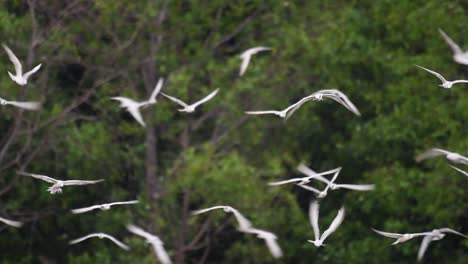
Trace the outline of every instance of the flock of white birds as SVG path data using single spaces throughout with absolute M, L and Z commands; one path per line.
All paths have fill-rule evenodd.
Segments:
M 314 235 L 314 240 L 307 240 L 317 247 L 324 246 L 325 239 L 335 232 L 344 220 L 345 214 L 345 208 L 341 207 L 328 229 L 321 233 L 318 222 L 319 214 L 319 201 L 326 197 L 329 190 L 347 189 L 357 191 L 371 191 L 376 187 L 372 184 L 340 184 L 334 183 L 341 171 L 341 167 L 327 171 L 318 173 L 301 163 L 297 166 L 297 170 L 306 176 L 303 177 L 268 183 L 271 187 L 287 184 L 294 184 L 315 194 L 317 199 L 311 202 L 309 208 L 309 216 Z M 207 102 L 215 97 L 220 89 L 216 89 L 202 99 L 192 104 L 188 104 L 179 99 L 161 92 L 164 82 L 163 78 L 159 80 L 147 101 L 136 101 L 130 98 L 120 96 L 110 98 L 120 102 L 120 106 L 128 111 L 140 125 L 146 126 L 139 109 L 157 104 L 156 96 L 160 94 L 175 103 L 183 107 L 177 111 L 189 113 L 194 112 L 198 106 Z M 334 89 L 316 91 L 282 110 L 245 111 L 249 115 L 259 115 L 272 114 L 287 119 L 307 101 L 322 101 L 324 97 L 334 100 L 359 117 L 361 114 L 357 108 L 344 93 Z M 192 215 L 199 215 L 217 209 L 222 209 L 226 212 L 233 214 L 238 224 L 238 231 L 248 234 L 254 234 L 265 241 L 267 246 L 273 257 L 278 258 L 282 257 L 283 253 L 277 241 L 277 236 L 271 232 L 255 228 L 249 220 L 233 207 L 224 205 L 221 205 L 194 211 Z M 447 232 L 468 238 L 468 237 L 450 228 L 441 228 L 426 232 L 398 234 L 371 229 L 383 236 L 397 239 L 392 245 L 405 242 L 416 237 L 423 237 L 418 254 L 418 260 L 422 260 L 430 242 L 443 239 Z M 58 180 L 48 176 L 19 171 L 19 175 L 27 176 L 42 180 L 52 184 L 47 190 L 50 194 L 62 193 L 62 188 L 66 186 L 95 184 L 104 181 L 103 179 L 95 180 Z M 143 230 L 135 225 L 129 224 L 127 228 L 129 232 L 144 238 L 152 245 L 155 253 L 161 263 L 165 264 L 172 263 L 160 238 Z M 468 158 L 456 153 L 441 149 L 433 148 L 415 158 L 417 162 L 439 156 L 444 156 L 450 162 L 449 166 L 468 177 L 468 173 L 460 168 L 450 165 L 455 163 L 468 165 Z M 10 78 L 16 83 L 22 86 L 27 84 L 29 78 L 41 68 L 41 63 L 28 72 L 23 73 L 22 64 L 14 54 L 6 45 L 2 45 L 15 69 L 15 75 L 8 71 Z M 453 58 L 457 63 L 468 65 L 468 51 L 463 51 L 449 36 L 439 29 L 441 35 L 454 52 Z M 240 55 L 241 61 L 239 76 L 244 76 L 253 55 L 265 51 L 271 51 L 272 48 L 260 46 L 249 49 Z M 70 210 L 74 214 L 80 214 L 99 209 L 108 210 L 115 205 L 137 204 L 138 200 L 133 200 L 96 205 Z M 76 244 L 93 237 L 109 239 L 124 250 L 129 250 L 130 247 L 112 236 L 104 233 L 93 233 L 68 242 L 71 244 Z M 27 110 L 38 110 L 42 107 L 40 102 L 24 102 L 10 101 L 0 98 L 0 105 L 12 105 Z M 468 80 L 447 81 L 441 74 L 421 66 L 416 66 L 434 75 L 443 82 L 439 86 L 447 89 L 458 83 L 468 83 Z M 10 220 L 0 217 L 0 221 L 10 226 L 18 228 L 22 226 L 22 222 Z M 321 190 L 307 184 L 314 181 L 327 185 Z M 330 180 L 325 177 L 327 175 L 333 175 Z

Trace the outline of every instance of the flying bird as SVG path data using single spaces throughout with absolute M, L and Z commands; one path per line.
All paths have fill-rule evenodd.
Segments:
M 462 80 L 448 81 L 440 74 L 436 72 L 421 66 L 417 65 L 414 65 L 434 75 L 443 82 L 439 86 L 447 89 L 451 88 L 454 84 L 461 83 L 468 83 L 468 80 Z
M 12 80 L 18 84 L 22 86 L 26 85 L 28 80 L 30 76 L 36 72 L 41 68 L 41 64 L 38 65 L 28 72 L 27 72 L 23 74 L 22 64 L 12 51 L 4 44 L 2 44 L 2 45 L 8 56 L 10 60 L 13 64 L 15 69 L 15 75 L 13 75 L 9 70 L 8 73 L 9 75 Z
M 0 97 L 0 105 L 11 105 L 27 110 L 37 110 L 41 109 L 41 103 L 37 102 L 24 102 L 12 101 L 8 101 Z
M 381 231 L 371 228 L 373 231 L 383 236 L 396 239 L 396 241 L 391 244 L 394 245 L 405 242 L 415 237 L 419 236 L 423 236 L 431 234 L 429 232 L 415 233 L 404 233 L 406 234 L 393 233 L 385 232 Z
M 305 177 L 299 178 L 294 178 L 287 180 L 275 182 L 271 182 L 267 185 L 274 186 L 281 185 L 291 183 L 295 183 L 300 185 L 304 185 L 308 183 L 313 179 L 316 179 L 325 183 L 329 183 L 329 179 L 328 181 L 325 177 L 321 176 L 339 172 L 341 169 L 341 167 L 335 169 L 319 173 L 315 173 L 315 172 L 309 174 L 305 173 L 303 173 L 309 176 Z M 311 170 L 304 165 L 302 164 L 298 164 L 300 165 L 296 168 L 301 172 L 305 171 L 305 169 Z
M 236 209 L 230 206 L 226 206 L 220 205 L 222 206 L 214 206 L 209 208 L 197 210 L 192 212 L 192 215 L 196 215 L 204 213 L 210 211 L 218 209 L 222 209 L 226 212 L 231 213 L 233 213 L 237 221 L 239 226 L 238 228 L 239 230 L 243 230 L 251 228 L 252 226 L 251 222 L 246 218 Z
M 101 239 L 104 238 L 106 238 L 110 240 L 125 250 L 129 250 L 131 248 L 118 240 L 112 236 L 109 235 L 104 233 L 93 233 L 86 236 L 73 240 L 69 242 L 70 245 L 74 244 L 79 243 L 90 238 L 97 237 Z
M 327 230 L 325 230 L 320 236 L 320 231 L 318 223 L 319 211 L 319 205 L 317 201 L 312 201 L 309 207 L 309 216 L 311 225 L 313 229 L 314 233 L 315 240 L 308 240 L 308 242 L 313 243 L 316 247 L 325 246 L 323 243 L 327 237 L 331 235 L 339 227 L 343 220 L 345 215 L 345 211 L 344 206 L 340 208 L 336 216 L 332 222 Z
M 419 162 L 423 160 L 439 156 L 445 156 L 448 161 L 450 162 L 463 164 L 467 165 L 468 163 L 468 158 L 461 155 L 457 153 L 437 148 L 433 148 L 433 149 L 427 151 L 419 155 L 414 159 L 418 162 Z
M 242 60 L 242 62 L 240 68 L 239 76 L 243 76 L 250 62 L 252 55 L 253 55 L 259 52 L 264 51 L 272 50 L 272 48 L 260 46 L 258 47 L 251 48 L 243 52 L 240 56 L 240 57 Z
M 447 44 L 449 45 L 453 52 L 453 57 L 454 61 L 460 64 L 468 65 L 468 51 L 462 51 L 462 50 L 446 33 L 440 29 L 439 28 L 439 32 L 442 36 Z
M 144 101 L 138 102 L 130 98 L 119 96 L 115 97 L 111 97 L 112 100 L 116 100 L 120 102 L 120 106 L 121 108 L 125 108 L 134 118 L 138 123 L 144 127 L 146 126 L 146 125 L 142 117 L 140 110 L 140 108 L 145 108 L 156 103 L 156 97 L 160 92 L 162 88 L 163 84 L 163 80 L 164 79 L 160 78 L 148 100 Z
M 150 233 L 149 233 L 137 226 L 130 224 L 131 225 L 127 225 L 127 229 L 132 233 L 141 237 L 145 238 L 149 244 L 150 243 L 153 247 L 154 251 L 159 260 L 162 264 L 170 264 L 171 262 L 170 258 L 169 258 L 168 254 L 164 248 L 163 245 L 164 244 L 159 237 Z
M 197 107 L 202 104 L 210 100 L 218 93 L 219 89 L 218 87 L 217 89 L 212 92 L 208 95 L 202 99 L 190 105 L 189 105 L 182 101 L 176 98 L 165 94 L 161 92 L 162 95 L 174 102 L 180 105 L 185 108 L 179 109 L 178 110 L 179 112 L 183 112 L 190 113 L 194 112 Z
M 266 243 L 269 250 L 273 257 L 277 258 L 281 258 L 283 255 L 282 251 L 276 240 L 277 240 L 277 236 L 274 234 L 270 232 L 264 230 L 253 228 L 249 228 L 247 229 L 239 230 L 245 233 L 249 233 L 256 234 L 258 238 L 264 239 Z
M 312 187 L 308 186 L 304 184 L 298 183 L 297 185 L 302 188 L 313 192 L 317 194 L 317 198 L 322 199 L 327 196 L 329 190 L 339 174 L 341 170 L 341 168 L 338 168 L 340 169 L 336 171 L 331 181 L 328 181 L 327 179 L 327 185 L 324 190 L 320 191 Z
M 439 229 L 435 229 L 428 233 L 431 233 L 427 235 L 423 238 L 418 253 L 418 261 L 422 260 L 423 257 L 429 245 L 432 241 L 440 240 L 444 238 L 446 234 L 444 233 L 452 233 L 461 236 L 465 238 L 468 238 L 468 236 L 466 236 L 461 233 L 449 228 L 443 228 Z
M 11 220 L 0 217 L 0 222 L 2 222 L 10 226 L 12 226 L 18 228 L 22 226 L 23 224 L 22 222 L 16 221 Z
M 449 166 L 459 172 L 468 177 L 468 172 L 467 172 L 456 167 L 451 165 L 449 165 Z
M 305 97 L 295 104 L 295 106 L 287 113 L 286 118 L 287 119 L 297 110 L 305 103 L 309 101 L 322 101 L 323 97 L 331 99 L 339 103 L 352 112 L 357 116 L 361 116 L 361 114 L 357 108 L 349 99 L 345 94 L 338 90 L 334 89 L 324 89 L 326 90 L 321 90 L 314 93 L 310 95 Z
M 132 204 L 136 204 L 140 201 L 136 200 L 131 200 L 133 201 L 128 201 L 116 202 L 98 205 L 95 205 L 83 208 L 76 209 L 70 210 L 75 214 L 79 214 L 91 211 L 97 209 L 104 210 L 108 210 L 114 205 L 121 205 Z
M 98 183 L 104 181 L 104 179 L 94 180 L 57 180 L 47 176 L 43 175 L 29 173 L 27 172 L 17 171 L 17 174 L 25 176 L 29 176 L 38 179 L 45 181 L 49 183 L 50 183 L 54 184 L 46 190 L 52 194 L 59 193 L 61 193 L 64 186 L 81 185 L 85 185 Z

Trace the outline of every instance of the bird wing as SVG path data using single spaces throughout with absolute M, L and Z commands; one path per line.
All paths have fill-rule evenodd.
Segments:
M 461 173 L 468 177 L 468 172 L 462 170 L 456 167 L 449 164 L 449 166 Z
M 65 186 L 78 185 L 82 185 L 95 184 L 104 181 L 104 179 L 101 179 L 97 180 L 67 180 L 63 181 L 63 185 Z
M 444 83 L 448 81 L 440 74 L 434 71 L 418 65 L 414 65 L 434 75 Z
M 19 228 L 20 227 L 24 224 L 23 223 L 18 221 L 15 221 L 7 219 L 0 217 L 0 221 L 8 225 Z
M 54 184 L 58 182 L 56 179 L 43 175 L 35 174 L 30 173 L 21 171 L 17 171 L 17 174 L 25 176 L 28 176 L 45 181 L 50 183 L 54 183 Z
M 22 65 L 18 58 L 15 55 L 9 48 L 9 47 L 4 44 L 2 44 L 2 45 L 8 56 L 10 60 L 13 64 L 15 69 L 16 75 L 20 76 L 21 74 L 22 76 Z
M 297 186 L 298 186 L 309 191 L 311 191 L 317 194 L 318 194 L 322 193 L 318 190 L 310 186 L 305 185 L 301 184 L 297 184 Z
M 451 233 L 456 234 L 460 236 L 462 236 L 466 238 L 468 238 L 468 236 L 465 235 L 461 233 L 450 228 L 443 228 L 439 229 L 440 232 L 447 233 Z
M 452 50 L 454 54 L 462 54 L 463 52 L 459 46 L 443 31 L 440 29 L 439 28 L 439 33 L 441 34 L 445 41 L 450 47 Z
M 330 98 L 334 100 L 339 103 L 352 112 L 356 115 L 359 116 L 361 116 L 361 114 L 357 108 L 349 99 L 345 94 L 340 91 L 332 89 L 333 90 L 324 90 L 330 92 L 330 94 L 326 93 L 323 96 Z
M 310 177 L 308 178 L 311 179 L 316 179 L 325 183 L 327 184 L 331 181 L 320 175 L 325 175 L 327 174 L 336 172 L 336 169 L 323 172 L 319 173 L 317 173 L 308 167 L 301 163 L 297 166 L 297 170 L 302 173 Z
M 244 56 L 241 55 L 242 60 L 239 73 L 239 76 L 243 76 L 249 64 L 251 56 L 249 53 L 248 55 Z M 243 54 L 245 54 L 244 52 Z
M 419 261 L 423 258 L 424 254 L 428 247 L 430 243 L 433 239 L 433 237 L 429 235 L 428 235 L 424 237 L 421 243 L 420 247 L 418 251 L 418 258 L 417 256 L 418 261 Z
M 192 215 L 196 215 L 204 213 L 212 210 L 219 209 L 225 209 L 229 207 L 227 206 L 213 206 L 213 207 L 197 210 L 193 211 L 192 214 Z
M 238 211 L 238 210 L 231 207 L 229 207 L 231 211 L 234 215 L 239 225 L 239 229 L 242 230 L 247 229 L 252 227 L 252 223 Z
M 101 206 L 97 205 L 92 205 L 94 206 L 85 207 L 83 208 L 73 209 L 70 211 L 74 214 L 79 214 L 91 211 L 99 208 Z
M 273 238 L 267 237 L 269 238 L 265 238 L 266 243 L 269 250 L 273 257 L 277 258 L 281 258 L 283 255 L 281 247 L 280 247 L 275 238 Z
M 310 203 L 309 210 L 309 218 L 311 225 L 313 229 L 315 240 L 319 240 L 320 238 L 320 231 L 318 223 L 319 213 L 319 203 L 316 201 L 314 201 Z
M 24 79 L 28 80 L 31 75 L 35 73 L 41 68 L 42 64 L 40 64 L 38 65 L 31 70 L 25 73 L 23 76 Z
M 442 149 L 434 148 L 432 149 L 427 151 L 419 155 L 414 159 L 418 162 L 419 162 L 426 159 L 436 157 L 438 156 L 450 154 L 451 152 Z
M 295 103 L 291 105 L 287 108 L 286 109 L 287 113 L 285 118 L 286 120 L 296 111 L 305 103 L 309 101 L 314 99 L 315 97 L 315 92 L 314 94 L 307 96 L 301 99 Z
M 218 87 L 216 90 L 215 90 L 205 97 L 197 102 L 192 104 L 193 107 L 195 108 L 200 105 L 210 100 L 218 93 L 219 89 Z
M 24 109 L 29 110 L 37 110 L 41 109 L 42 104 L 39 102 L 23 102 L 11 101 L 7 101 L 7 105 L 8 104 Z
M 403 234 L 393 233 L 385 232 L 381 231 L 371 228 L 373 231 L 383 236 L 391 238 L 399 238 L 403 236 Z
M 251 56 L 259 52 L 263 51 L 272 50 L 272 48 L 263 46 L 257 46 L 259 47 L 254 47 L 247 50 L 243 52 L 241 56 L 247 56 L 247 55 Z
M 93 237 L 98 236 L 101 234 L 99 233 L 92 233 L 94 234 L 90 234 L 83 237 L 78 238 L 69 242 L 70 245 L 74 244 L 79 243 L 87 239 Z
M 141 113 L 137 107 L 133 107 L 131 108 L 127 108 L 128 112 L 133 116 L 138 123 L 144 127 L 146 126 L 146 125 L 142 117 Z
M 468 80 L 456 80 L 452 81 L 453 84 L 460 83 L 468 83 Z
M 129 246 L 116 239 L 116 238 L 110 235 L 106 234 L 102 233 L 104 234 L 100 234 L 104 237 L 110 240 L 125 250 L 129 250 L 130 248 Z
M 294 179 L 284 180 L 285 181 L 271 182 L 267 184 L 270 186 L 276 186 L 285 184 L 290 183 L 296 182 L 300 182 L 306 179 L 307 178 L 292 178 Z
M 163 78 L 160 78 L 157 83 L 148 101 L 149 102 L 156 102 L 156 97 L 162 88 L 164 80 Z
M 320 239 L 321 240 L 323 241 L 339 227 L 343 220 L 345 215 L 345 210 L 343 206 L 338 212 L 336 216 L 327 230 L 324 231 Z
M 330 189 L 331 184 L 333 184 L 337 178 L 341 170 L 341 167 L 339 167 L 335 173 L 332 179 L 331 180 L 327 185 L 325 189 L 325 191 L 328 191 L 329 187 Z
M 153 242 L 152 245 L 155 252 L 159 260 L 162 264 L 170 264 L 172 263 L 170 259 L 166 250 L 164 249 L 163 244 L 162 242 L 158 243 Z
M 363 185 L 357 184 L 337 184 L 335 185 L 339 188 L 344 188 L 359 191 L 368 191 L 376 189 L 374 184 L 361 184 Z
M 134 104 L 137 104 L 137 102 L 132 99 L 125 97 L 118 96 L 116 97 L 111 97 L 111 100 L 116 100 L 120 102 L 121 103 L 120 107 L 126 107 L 130 106 Z
M 154 240 L 155 236 L 152 234 L 147 232 L 141 228 L 131 224 L 130 223 L 127 227 L 128 231 L 134 234 L 142 237 L 148 240 L 149 241 Z
M 160 94 L 164 96 L 174 102 L 184 107 L 188 107 L 190 105 L 188 105 L 184 102 L 174 97 L 168 95 L 161 92 Z
M 137 200 L 132 200 L 130 201 L 125 201 L 117 202 L 109 203 L 108 205 L 112 206 L 115 205 L 119 205 L 132 204 L 136 204 L 140 202 Z
M 270 110 L 267 110 L 263 111 L 245 111 L 246 114 L 252 115 L 256 115 L 271 114 L 279 115 L 280 113 L 280 111 Z

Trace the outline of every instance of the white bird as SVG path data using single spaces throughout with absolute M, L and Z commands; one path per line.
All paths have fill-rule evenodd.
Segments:
M 440 156 L 445 156 L 447 160 L 454 163 L 458 163 L 467 165 L 468 163 L 468 158 L 461 155 L 457 153 L 437 148 L 433 148 L 433 149 L 427 151 L 419 155 L 414 159 L 418 162 L 419 162 L 426 159 L 435 157 Z
M 133 201 L 128 201 L 116 202 L 98 205 L 95 205 L 83 208 L 76 209 L 70 210 L 75 214 L 79 214 L 91 211 L 97 209 L 104 210 L 108 210 L 114 205 L 136 204 L 140 201 L 137 200 L 131 200 Z
M 17 171 L 17 174 L 25 176 L 29 176 L 38 179 L 54 184 L 46 190 L 52 194 L 59 193 L 61 193 L 64 186 L 81 185 L 85 185 L 98 183 L 104 181 L 104 179 L 94 180 L 57 180 L 53 178 L 43 175 L 34 174 L 20 171 Z
M 404 233 L 406 234 L 393 233 L 385 232 L 381 231 L 371 228 L 373 231 L 383 236 L 391 238 L 396 238 L 397 240 L 391 245 L 394 245 L 405 242 L 415 237 L 419 236 L 423 236 L 431 234 L 429 232 L 415 233 Z
M 0 97 L 0 105 L 11 105 L 27 110 L 37 110 L 41 109 L 41 103 L 37 102 L 24 102 L 12 101 L 8 101 Z
M 258 238 L 264 239 L 266 243 L 269 250 L 273 257 L 277 258 L 281 258 L 283 255 L 282 249 L 281 249 L 276 240 L 277 240 L 277 236 L 274 234 L 270 232 L 264 230 L 253 228 L 247 228 L 249 229 L 239 230 L 242 231 L 242 232 L 256 234 Z
M 451 165 L 448 165 L 457 171 L 468 177 L 468 172 L 467 172 L 456 167 Z
M 448 45 L 449 45 L 453 52 L 453 57 L 454 61 L 460 64 L 468 65 L 468 51 L 462 51 L 462 50 L 446 33 L 440 29 L 439 28 L 439 32 L 442 36 Z
M 170 264 L 171 262 L 167 252 L 166 251 L 163 246 L 164 244 L 159 237 L 150 233 L 149 233 L 137 226 L 130 224 L 131 225 L 127 225 L 127 229 L 132 233 L 136 235 L 140 236 L 146 239 L 148 243 L 150 243 L 153 247 L 155 253 L 159 260 L 162 264 Z
M 317 201 L 313 201 L 310 205 L 309 210 L 309 216 L 311 225 L 313 229 L 314 233 L 315 240 L 308 240 L 308 242 L 313 243 L 316 247 L 325 246 L 323 243 L 327 237 L 333 233 L 339 226 L 343 220 L 345 215 L 345 211 L 344 206 L 340 208 L 336 216 L 330 225 L 328 229 L 323 232 L 320 237 L 320 231 L 318 223 L 319 211 L 319 205 Z
M 161 92 L 162 95 L 174 102 L 180 105 L 185 108 L 179 109 L 177 110 L 180 112 L 185 112 L 190 113 L 194 112 L 197 107 L 202 104 L 210 100 L 218 93 L 219 89 L 218 87 L 217 89 L 212 92 L 208 95 L 202 99 L 190 105 L 189 105 L 182 101 L 176 98 L 165 94 Z
M 443 82 L 439 86 L 447 89 L 451 88 L 454 84 L 461 83 L 468 83 L 468 80 L 462 80 L 448 81 L 440 74 L 436 72 L 421 66 L 417 65 L 414 65 L 434 75 Z
M 69 242 L 70 245 L 82 242 L 83 241 L 93 237 L 97 237 L 101 239 L 104 238 L 106 238 L 110 240 L 125 250 L 129 250 L 131 248 L 118 240 L 112 236 L 109 235 L 104 233 L 93 233 L 86 236 L 73 240 Z
M 349 99 L 345 94 L 338 90 L 334 89 L 324 89 L 326 90 L 321 90 L 314 93 L 310 95 L 305 97 L 295 104 L 295 106 L 287 113 L 286 120 L 297 110 L 305 103 L 309 101 L 322 101 L 324 97 L 329 98 L 339 103 L 352 112 L 357 116 L 361 116 L 361 114 L 357 108 Z
M 317 194 L 317 198 L 321 199 L 327 196 L 329 190 L 339 174 L 341 170 L 341 167 L 336 171 L 331 181 L 326 180 L 327 185 L 324 190 L 320 191 L 314 188 L 301 183 L 297 184 L 298 186 L 310 191 L 311 191 Z
M 18 228 L 22 226 L 23 224 L 22 222 L 16 221 L 11 220 L 0 217 L 0 222 L 2 222 L 8 225 Z
M 141 107 L 145 108 L 156 103 L 156 97 L 160 92 L 162 88 L 163 84 L 163 80 L 164 79 L 160 78 L 148 100 L 139 102 L 136 101 L 127 97 L 123 97 L 119 96 L 115 97 L 111 97 L 112 100 L 116 100 L 120 102 L 120 107 L 125 109 L 134 117 L 136 121 L 144 127 L 146 126 L 146 125 L 142 117 L 140 110 Z
M 310 180 L 315 179 L 319 180 L 325 183 L 327 183 L 330 181 L 321 175 L 326 175 L 339 172 L 341 169 L 341 167 L 331 170 L 319 173 L 316 173 L 311 170 L 304 165 L 303 164 L 299 164 L 297 168 L 299 171 L 309 176 L 305 177 L 299 178 L 294 178 L 287 180 L 275 182 L 271 182 L 267 185 L 274 186 L 281 185 L 289 183 L 296 183 L 302 185 L 304 185 L 310 182 Z M 307 174 L 309 173 L 310 172 L 305 170 L 307 169 L 314 173 Z M 308 172 L 308 173 L 304 173 L 304 172 Z
M 226 212 L 231 213 L 233 213 L 237 221 L 239 226 L 238 228 L 239 230 L 243 230 L 248 229 L 252 227 L 252 223 L 246 218 L 236 209 L 230 206 L 225 206 L 222 205 L 218 206 L 214 206 L 209 208 L 197 210 L 192 212 L 192 215 L 196 215 L 204 213 L 209 211 L 218 209 L 222 209 Z
M 23 74 L 22 64 L 19 60 L 9 48 L 4 44 L 2 44 L 2 45 L 8 56 L 10 60 L 13 64 L 15 69 L 15 75 L 13 75 L 9 70 L 8 73 L 9 75 L 12 80 L 18 84 L 22 86 L 26 85 L 28 80 L 30 76 L 36 72 L 41 68 L 41 64 L 38 65 L 28 72 L 27 72 Z
M 272 50 L 272 48 L 260 46 L 258 47 L 251 48 L 243 52 L 240 56 L 240 57 L 242 60 L 242 62 L 240 68 L 239 76 L 243 76 L 249 64 L 250 60 L 252 56 L 253 55 L 259 52 L 264 51 Z
M 440 240 L 445 237 L 446 233 L 451 233 L 456 234 L 465 238 L 468 238 L 468 237 L 452 229 L 448 228 L 443 228 L 439 229 L 435 229 L 428 233 L 431 233 L 427 235 L 423 238 L 418 253 L 418 261 L 420 261 L 423 257 L 429 245 L 432 241 Z

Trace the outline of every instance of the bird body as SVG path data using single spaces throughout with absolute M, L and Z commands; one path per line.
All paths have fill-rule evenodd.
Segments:
M 2 46 L 6 52 L 10 60 L 13 64 L 15 69 L 15 74 L 12 74 L 9 70 L 8 73 L 9 75 L 12 80 L 18 84 L 22 86 L 26 85 L 28 80 L 30 76 L 36 72 L 41 68 L 41 64 L 38 65 L 28 72 L 27 72 L 23 74 L 22 64 L 12 51 L 4 44 L 2 44 Z

